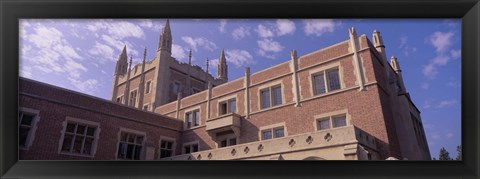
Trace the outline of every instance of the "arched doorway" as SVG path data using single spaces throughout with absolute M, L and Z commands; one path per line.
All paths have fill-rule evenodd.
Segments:
M 320 157 L 314 156 L 309 156 L 309 157 L 302 159 L 305 160 L 325 160 L 325 159 Z

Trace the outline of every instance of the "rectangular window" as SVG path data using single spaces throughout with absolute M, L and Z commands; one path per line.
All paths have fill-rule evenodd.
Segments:
M 68 121 L 65 130 L 63 134 L 63 140 L 61 150 L 62 153 L 78 154 L 91 156 L 93 151 L 93 145 L 95 141 L 95 133 L 98 126 L 89 125 L 76 122 L 72 121 Z
M 177 95 L 180 91 L 180 83 L 178 82 L 174 82 L 173 85 L 173 89 L 172 89 L 174 94 Z
M 228 99 L 230 100 L 224 101 L 219 103 L 219 115 L 223 115 L 233 113 L 237 112 L 236 111 L 236 99 L 234 98 L 232 99 Z
M 19 122 L 18 120 L 19 126 L 19 146 L 22 147 L 27 147 L 27 142 L 31 135 L 31 133 L 36 115 L 23 112 L 20 111 L 19 114 Z
M 224 147 L 236 145 L 236 137 L 229 137 L 231 138 L 226 138 L 220 141 L 219 147 L 222 148 L 220 147 Z
M 168 140 L 163 140 L 162 138 L 160 148 L 160 158 L 164 158 L 173 156 L 173 152 L 174 148 L 173 150 L 174 141 Z
M 272 139 L 272 131 L 270 130 L 265 130 L 267 131 L 263 131 L 262 134 L 262 140 Z
M 129 103 L 130 105 L 135 107 L 136 106 L 137 98 L 137 90 L 133 90 L 135 91 L 131 91 L 130 94 L 130 103 Z
M 322 94 L 326 92 L 325 87 L 324 76 L 323 72 L 322 72 L 318 74 L 313 76 L 314 86 L 315 95 Z
M 262 109 L 270 107 L 270 93 L 269 89 L 263 89 L 265 90 L 261 90 L 261 107 Z
M 199 116 L 200 118 L 199 110 L 195 110 L 193 111 L 187 112 L 185 118 L 186 125 L 187 129 L 190 128 L 197 126 L 201 125 L 200 124 L 200 120 Z
M 148 112 L 149 108 L 149 105 L 147 104 L 148 105 L 144 105 L 143 110 L 147 110 Z
M 119 159 L 140 160 L 141 150 L 142 152 L 144 136 L 142 135 L 132 133 L 124 132 L 122 131 L 119 145 L 117 158 Z
M 117 103 L 124 103 L 123 96 L 123 95 L 119 97 L 117 97 Z
M 335 116 L 337 117 L 332 117 L 333 122 L 333 126 L 334 128 L 339 127 L 346 126 L 346 116 Z
M 332 69 L 327 71 L 327 81 L 329 89 L 329 91 L 332 91 L 340 89 L 340 81 L 339 76 L 338 69 Z
M 281 90 L 281 86 L 274 86 L 276 87 L 272 87 L 273 98 L 273 102 L 272 106 L 274 106 L 282 104 L 282 97 Z
M 199 143 L 196 143 L 192 144 L 188 144 L 184 145 L 184 154 L 192 153 L 197 152 L 198 152 L 199 149 L 198 144 Z
M 330 119 L 328 118 L 324 118 L 326 119 L 320 119 L 318 123 L 319 124 L 318 129 L 321 130 L 330 129 Z
M 316 74 L 312 75 L 313 90 L 315 95 L 323 94 L 332 91 L 336 90 L 341 89 L 340 79 L 339 72 L 338 68 L 332 68 L 334 69 L 330 69 L 316 73 Z
M 282 86 L 278 85 L 276 86 L 275 86 L 267 88 L 260 90 L 260 97 L 261 109 L 264 109 L 269 107 L 278 105 L 282 104 L 282 96 L 281 87 Z
M 150 91 L 151 81 L 148 81 L 145 86 L 145 92 L 146 94 L 150 93 Z
M 283 126 L 281 127 L 272 128 L 268 129 L 262 130 L 262 140 L 268 140 L 268 139 L 284 137 L 285 135 L 284 128 Z
M 332 128 L 342 127 L 347 125 L 347 121 L 345 113 L 344 115 L 335 116 L 331 116 L 319 119 L 317 119 L 317 130 L 324 130 Z

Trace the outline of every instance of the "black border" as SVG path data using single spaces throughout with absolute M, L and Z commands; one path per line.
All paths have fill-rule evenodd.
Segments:
M 253 0 L 232 1 L 204 0 L 200 2 L 192 0 L 176 1 L 172 0 L 154 1 L 149 0 L 137 1 L 76 1 L 42 0 L 38 1 L 18 0 L 0 0 L 1 45 L 0 76 L 0 177 L 11 178 L 21 178 L 40 177 L 45 178 L 90 177 L 165 177 L 186 178 L 199 177 L 242 178 L 249 177 L 264 178 L 268 177 L 285 178 L 299 177 L 318 178 L 442 178 L 480 178 L 479 165 L 480 148 L 479 117 L 480 86 L 479 82 L 480 4 L 478 0 L 400 0 L 390 0 L 386 1 L 374 0 L 305 1 Z M 450 162 L 428 161 L 419 162 L 409 161 L 375 161 L 371 162 L 355 161 L 302 162 L 296 161 L 275 162 L 265 161 L 218 161 L 214 162 L 192 161 L 187 162 L 175 161 L 162 162 L 142 161 L 129 162 L 107 161 L 17 161 L 18 144 L 16 140 L 18 135 L 16 118 L 18 105 L 18 61 L 19 43 L 18 18 L 165 18 L 173 18 L 345 18 L 462 18 L 462 127 L 463 161 Z

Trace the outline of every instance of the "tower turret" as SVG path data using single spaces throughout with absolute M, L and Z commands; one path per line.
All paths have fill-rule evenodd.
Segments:
M 403 80 L 402 71 L 400 67 L 400 65 L 396 57 L 392 56 L 390 60 L 390 64 L 393 69 L 397 75 L 397 85 L 399 89 L 399 91 L 404 92 L 406 92 L 406 88 L 405 88 Z
M 217 78 L 220 79 L 224 79 L 226 82 L 228 79 L 228 68 L 224 52 L 224 50 L 222 49 L 218 64 L 217 73 Z
M 125 45 L 116 63 L 115 74 L 122 75 L 126 74 L 128 66 L 128 60 L 127 62 L 128 57 L 127 56 L 126 45 Z
M 160 35 L 158 49 L 157 51 L 164 50 L 170 53 L 171 55 L 172 41 L 172 37 L 169 22 L 168 18 L 165 25 L 165 26 L 162 30 L 161 34 Z
M 374 46 L 379 53 L 383 59 L 381 59 L 387 61 L 386 57 L 385 46 L 383 42 L 383 39 L 379 31 L 375 30 L 374 29 L 372 36 L 372 38 Z

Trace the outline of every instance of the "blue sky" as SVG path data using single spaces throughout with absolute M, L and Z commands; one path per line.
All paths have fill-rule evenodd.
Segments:
M 204 67 L 206 58 L 210 59 L 209 71 L 216 77 L 216 65 L 222 49 L 224 49 L 229 67 L 229 79 L 234 80 L 244 75 L 244 67 L 250 67 L 253 73 L 288 60 L 290 56 L 289 51 L 295 48 L 300 56 L 348 39 L 348 28 L 354 26 L 359 35 L 366 34 L 370 39 L 375 28 L 381 32 L 386 47 L 387 57 L 396 56 L 401 66 L 406 87 L 416 105 L 420 110 L 432 157 L 438 158 L 438 150 L 444 146 L 450 153 L 452 157 L 456 157 L 456 147 L 461 141 L 461 52 L 461 19 L 405 19 L 401 20 L 383 19 L 212 19 L 170 19 L 173 38 L 172 56 L 183 62 L 188 62 L 188 50 L 192 50 L 192 63 Z M 132 55 L 134 63 L 140 63 L 143 57 L 143 49 L 147 47 L 147 60 L 153 59 L 157 47 L 160 32 L 165 23 L 165 19 L 97 19 L 55 20 L 25 19 L 20 21 L 20 76 L 36 80 L 109 100 L 115 63 L 124 45 L 126 45 L 128 56 Z

